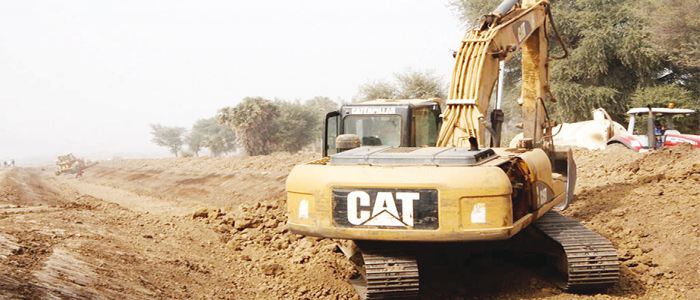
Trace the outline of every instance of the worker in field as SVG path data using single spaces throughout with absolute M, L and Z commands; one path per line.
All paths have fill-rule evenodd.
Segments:
M 654 134 L 656 138 L 656 148 L 660 148 L 663 144 L 663 136 L 666 130 L 666 128 L 662 123 L 662 122 L 658 120 L 654 120 Z
M 664 127 L 659 120 L 655 120 L 657 121 L 654 121 L 654 134 L 657 136 L 663 135 L 664 129 Z
M 78 178 L 82 177 L 85 167 L 83 160 L 78 160 L 76 163 L 76 178 Z

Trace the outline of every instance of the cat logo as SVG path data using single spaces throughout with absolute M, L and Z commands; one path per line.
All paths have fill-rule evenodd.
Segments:
M 434 229 L 438 227 L 437 191 L 424 189 L 420 190 L 386 189 L 365 188 L 361 190 L 355 189 L 333 189 L 334 204 L 333 213 L 335 224 L 345 227 L 367 227 L 392 229 Z
M 370 211 L 370 196 L 367 192 L 361 191 L 353 191 L 348 194 L 347 199 L 347 206 L 348 212 L 347 217 L 350 224 L 357 225 L 388 226 L 395 227 L 414 226 L 413 207 L 413 202 L 419 200 L 420 196 L 418 192 L 397 192 L 395 198 L 392 192 L 378 192 L 373 206 Z M 401 214 L 398 210 L 395 199 L 401 201 Z

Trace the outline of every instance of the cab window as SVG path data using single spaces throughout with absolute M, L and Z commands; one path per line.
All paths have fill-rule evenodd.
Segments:
M 338 133 L 339 124 L 338 123 L 340 114 L 339 111 L 334 111 L 327 113 L 324 123 L 325 123 L 324 129 L 323 142 L 323 156 L 326 156 L 337 153 L 335 143 Z
M 362 146 L 377 146 L 381 145 L 397 147 L 401 145 L 401 118 L 397 115 L 351 115 L 344 118 L 344 134 L 355 134 L 360 137 Z
M 428 147 L 436 145 L 438 134 L 438 122 L 436 113 L 431 109 L 427 107 L 413 110 L 413 123 L 415 138 L 415 145 L 418 147 Z

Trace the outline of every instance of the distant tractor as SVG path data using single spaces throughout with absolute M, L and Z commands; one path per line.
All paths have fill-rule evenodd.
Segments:
M 57 168 L 55 174 L 58 176 L 64 174 L 75 174 L 78 176 L 82 175 L 83 170 L 89 167 L 93 166 L 97 164 L 97 162 L 91 162 L 75 157 L 72 153 L 68 153 L 70 154 L 58 156 L 56 162 Z
M 680 133 L 675 127 L 674 123 L 677 119 L 689 117 L 695 115 L 696 111 L 691 109 L 675 108 L 662 108 L 640 107 L 630 109 L 627 113 L 629 116 L 629 122 L 626 131 L 618 132 L 613 138 L 608 141 L 608 145 L 613 144 L 621 144 L 635 151 L 644 151 L 666 147 L 674 146 L 685 143 L 700 148 L 700 135 L 694 134 Z M 641 122 L 639 120 L 646 121 L 646 126 Z

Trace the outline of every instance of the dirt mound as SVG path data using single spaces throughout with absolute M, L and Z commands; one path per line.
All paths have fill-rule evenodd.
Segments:
M 59 203 L 61 197 L 59 191 L 42 183 L 39 173 L 30 173 L 22 172 L 17 167 L 3 171 L 0 175 L 0 204 L 10 204 L 18 206 L 43 204 L 44 205 L 55 205 Z
M 265 284 L 257 291 L 256 298 L 277 299 L 347 299 L 353 296 L 352 290 L 346 282 L 353 273 L 354 268 L 340 252 L 335 241 L 301 236 L 289 233 L 285 226 L 286 222 L 285 204 L 283 200 L 241 206 L 236 212 L 226 213 L 219 210 L 199 210 L 192 214 L 192 218 L 208 224 L 215 231 L 221 234 L 221 240 L 231 252 L 231 257 L 227 258 L 236 261 L 250 274 L 265 275 L 258 279 Z
M 669 298 L 679 297 L 700 298 L 700 256 L 700 209 L 700 150 L 685 145 L 645 154 L 634 153 L 623 149 L 610 149 L 598 152 L 580 150 L 575 153 L 579 167 L 579 182 L 576 200 L 566 214 L 581 220 L 588 226 L 611 239 L 617 248 L 623 262 L 623 281 L 620 287 L 623 291 L 635 294 Z
M 317 158 L 319 154 L 311 153 L 290 154 L 286 153 L 276 153 L 268 156 L 244 157 L 218 157 L 135 160 L 119 160 L 104 162 L 86 171 L 90 176 L 89 182 L 129 191 L 138 194 L 157 198 L 181 204 L 210 207 L 220 207 L 228 210 L 240 204 L 254 204 L 272 197 L 283 197 L 286 176 L 294 165 Z

